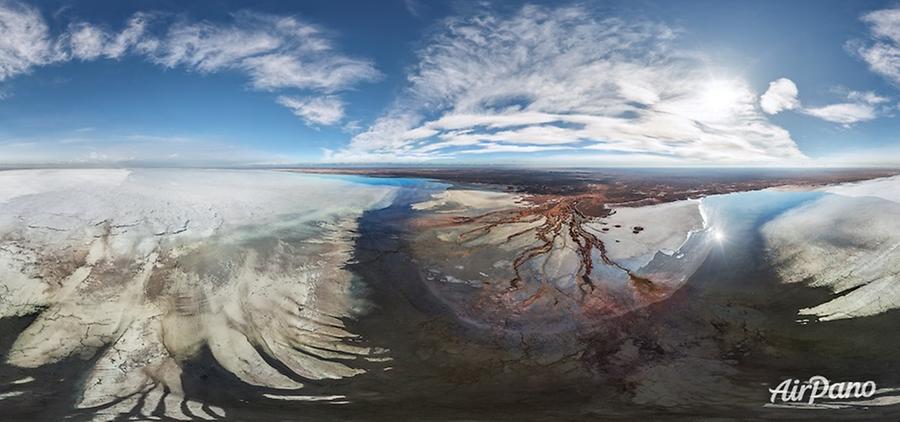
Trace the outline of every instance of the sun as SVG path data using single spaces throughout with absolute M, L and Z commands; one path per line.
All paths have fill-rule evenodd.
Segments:
M 700 96 L 700 101 L 704 108 L 711 112 L 726 111 L 731 109 L 742 102 L 745 95 L 745 91 L 738 83 L 724 79 L 715 79 L 706 83 L 703 87 Z

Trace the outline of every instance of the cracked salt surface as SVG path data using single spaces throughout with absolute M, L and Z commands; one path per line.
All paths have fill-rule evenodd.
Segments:
M 205 346 L 223 368 L 250 385 L 287 390 L 303 388 L 303 380 L 337 379 L 365 372 L 351 363 L 359 357 L 383 358 L 386 351 L 358 345 L 358 338 L 344 326 L 344 318 L 355 318 L 363 300 L 350 295 L 351 277 L 342 267 L 349 259 L 357 216 L 368 208 L 384 206 L 391 200 L 394 188 L 298 174 L 258 171 L 139 170 L 27 170 L 0 172 L 0 318 L 36 314 L 35 321 L 20 334 L 6 356 L 6 363 L 27 369 L 76 357 L 97 358 L 80 389 L 77 408 L 97 409 L 95 420 L 108 420 L 136 412 L 147 418 L 165 417 L 179 420 L 224 418 L 226 411 L 186 396 L 180 381 L 185 364 Z M 290 371 L 275 369 L 265 359 L 276 360 Z

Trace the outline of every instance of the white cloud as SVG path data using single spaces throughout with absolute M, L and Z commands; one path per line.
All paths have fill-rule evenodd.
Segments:
M 286 88 L 315 89 L 330 92 L 345 88 L 357 82 L 376 79 L 380 74 L 369 60 L 352 58 L 336 52 L 331 41 L 320 28 L 292 17 L 283 17 L 244 12 L 235 15 L 235 23 L 231 25 L 215 25 L 207 23 L 180 23 L 171 27 L 156 49 L 150 53 L 155 61 L 167 67 L 183 66 L 189 69 L 204 72 L 211 72 L 229 69 L 236 69 L 244 72 L 249 76 L 254 87 L 267 90 Z
M 154 61 L 168 68 L 183 66 L 191 70 L 202 72 L 212 72 L 229 69 L 240 65 L 242 61 L 248 58 L 273 51 L 281 46 L 282 41 L 278 34 L 271 34 L 265 29 L 258 31 L 252 28 L 215 25 L 205 22 L 198 23 L 180 22 L 169 28 L 168 32 L 151 52 Z
M 528 5 L 509 17 L 489 13 L 447 20 L 425 48 L 418 52 L 418 64 L 411 72 L 405 94 L 366 131 L 355 136 L 348 148 L 331 153 L 330 159 L 344 161 L 371 160 L 421 160 L 500 151 L 530 151 L 558 148 L 664 155 L 682 161 L 721 162 L 767 162 L 805 159 L 787 131 L 769 122 L 757 107 L 758 97 L 741 78 L 723 72 L 701 54 L 676 48 L 676 31 L 661 24 L 594 18 L 587 9 L 575 7 L 552 9 Z
M 519 145 L 484 144 L 481 148 L 468 150 L 460 152 L 462 154 L 481 154 L 505 152 L 512 152 L 523 153 L 547 151 L 554 151 L 572 149 L 574 147 L 552 146 L 543 146 L 531 145 L 527 146 Z
M 817 107 L 804 107 L 800 111 L 805 114 L 848 127 L 858 123 L 873 120 L 887 112 L 888 108 L 884 104 L 891 100 L 887 97 L 881 96 L 872 91 L 860 91 L 846 90 L 842 88 L 837 91 L 843 91 L 847 101 L 840 103 Z
M 837 123 L 848 126 L 861 122 L 875 119 L 877 116 L 875 109 L 871 105 L 862 103 L 839 103 L 821 107 L 813 108 L 805 108 L 802 112 L 827 121 Z
M 798 99 L 798 89 L 795 83 L 789 79 L 785 78 L 780 78 L 770 83 L 766 92 L 760 97 L 760 106 L 765 113 L 772 114 L 776 114 L 784 110 L 791 110 L 799 107 L 800 103 Z
M 85 24 L 79 24 L 71 28 L 70 39 L 73 55 L 81 60 L 93 60 L 99 57 L 105 51 L 105 46 L 109 44 L 109 37 L 107 33 L 91 25 Z
M 117 59 L 127 53 L 128 49 L 140 46 L 147 22 L 147 16 L 141 13 L 135 14 L 120 33 L 113 33 L 105 29 L 83 22 L 71 24 L 66 31 L 56 37 L 51 36 L 49 28 L 38 9 L 20 3 L 0 1 L 0 46 L 0 81 L 31 71 L 35 67 L 76 59 L 85 60 L 94 60 L 101 57 Z
M 863 92 L 857 91 L 848 91 L 847 96 L 848 100 L 855 102 L 860 102 L 872 105 L 876 105 L 886 103 L 891 99 L 879 95 L 872 91 L 867 91 Z
M 887 78 L 895 84 L 900 84 L 900 8 L 873 11 L 863 16 L 862 21 L 868 24 L 871 36 L 869 40 L 863 41 L 855 41 L 848 43 L 848 47 L 868 64 L 871 70 Z
M 87 61 L 103 58 L 118 59 L 128 54 L 138 55 L 166 68 L 179 68 L 202 73 L 234 71 L 246 74 L 253 88 L 268 91 L 292 89 L 305 91 L 305 97 L 322 96 L 320 100 L 307 99 L 317 111 L 304 114 L 298 114 L 295 106 L 288 108 L 308 121 L 320 124 L 336 124 L 343 117 L 343 103 L 333 95 L 360 82 L 377 79 L 380 75 L 371 61 L 347 56 L 336 49 L 331 39 L 322 28 L 296 18 L 245 12 L 235 13 L 231 23 L 193 22 L 182 18 L 164 26 L 161 16 L 142 13 L 136 13 L 119 33 L 87 22 L 73 22 L 59 37 L 51 37 L 48 26 L 36 8 L 15 3 L 0 1 L 0 74 L 0 81 L 27 72 L 36 66 L 75 59 Z M 151 24 L 162 28 L 158 31 L 150 31 Z
M 769 114 L 776 114 L 785 110 L 796 110 L 805 114 L 848 127 L 858 123 L 875 119 L 887 109 L 883 104 L 891 100 L 872 91 L 855 91 L 840 87 L 835 89 L 836 92 L 843 94 L 847 101 L 818 107 L 802 107 L 798 97 L 799 93 L 796 84 L 788 78 L 780 78 L 770 83 L 768 90 L 760 97 L 760 106 L 763 111 Z
M 125 55 L 130 48 L 139 46 L 146 47 L 148 42 L 143 39 L 148 22 L 148 15 L 139 12 L 133 16 L 122 31 L 116 34 L 102 28 L 83 22 L 72 24 L 65 35 L 68 39 L 68 46 L 74 58 L 87 61 L 103 57 L 111 59 L 118 59 Z
M 59 59 L 54 42 L 49 35 L 49 30 L 41 15 L 35 8 L 17 3 L 0 1 L 0 46 L 0 81 L 30 71 L 33 67 L 48 64 Z
M 305 98 L 285 96 L 279 96 L 277 100 L 278 103 L 288 108 L 296 115 L 302 118 L 310 125 L 332 125 L 338 122 L 343 118 L 344 112 L 344 102 L 333 96 L 309 98 Z

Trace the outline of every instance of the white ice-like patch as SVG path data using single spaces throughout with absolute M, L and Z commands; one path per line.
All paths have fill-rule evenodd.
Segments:
M 828 186 L 822 189 L 823 191 L 849 197 L 863 197 L 867 196 L 876 197 L 900 203 L 900 176 L 895 176 L 858 182 Z
M 827 196 L 784 213 L 762 227 L 768 253 L 783 281 L 788 283 L 805 282 L 814 287 L 826 287 L 835 292 L 835 296 L 827 302 L 798 311 L 803 315 L 815 315 L 821 320 L 833 320 L 874 315 L 900 307 L 900 203 L 894 201 L 900 191 L 900 178 L 887 178 L 827 188 L 829 192 L 841 193 Z
M 692 233 L 705 228 L 706 220 L 702 212 L 700 200 L 686 200 L 641 207 L 616 207 L 613 214 L 602 220 L 606 225 L 594 221 L 586 226 L 606 245 L 607 257 L 631 269 L 638 269 L 648 264 L 659 252 L 671 256 L 683 246 Z M 642 228 L 635 234 L 634 227 Z
M 364 372 L 351 364 L 358 357 L 380 357 L 385 351 L 347 342 L 358 337 L 345 328 L 343 319 L 356 317 L 361 299 L 350 296 L 351 275 L 342 267 L 349 261 L 356 220 L 365 209 L 385 204 L 396 188 L 358 184 L 340 179 L 266 171 L 143 170 L 0 171 L 0 317 L 37 314 L 35 321 L 18 336 L 5 360 L 19 367 L 36 367 L 74 357 L 88 358 L 100 354 L 82 386 L 77 407 L 97 409 L 96 420 L 111 420 L 124 413 L 138 412 L 148 418 L 157 414 L 177 420 L 208 419 L 224 416 L 224 411 L 186 398 L 181 383 L 182 365 L 206 346 L 221 366 L 249 385 L 291 390 L 303 387 L 301 380 L 339 379 Z M 280 362 L 289 372 L 283 373 L 268 364 L 264 356 Z
M 312 396 L 314 395 L 278 395 L 266 393 L 267 394 L 263 394 L 264 397 L 275 400 L 290 401 L 304 401 L 309 402 L 330 401 L 341 400 L 346 399 L 346 396 L 340 395 Z
M 522 200 L 522 196 L 509 193 L 480 190 L 458 189 L 447 189 L 432 194 L 429 200 L 413 204 L 412 208 L 419 211 L 430 210 L 443 213 L 453 213 L 471 209 L 476 209 L 481 211 L 514 207 Z
M 25 393 L 22 391 L 12 391 L 4 393 L 0 393 L 0 401 L 11 398 L 17 397 L 22 395 Z

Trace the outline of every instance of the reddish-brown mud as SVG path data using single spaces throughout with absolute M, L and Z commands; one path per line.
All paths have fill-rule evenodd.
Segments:
M 505 242 L 510 242 L 521 236 L 533 235 L 537 243 L 519 252 L 512 261 L 513 278 L 507 282 L 511 291 L 520 288 L 525 280 L 522 271 L 523 266 L 536 259 L 548 256 L 564 235 L 574 242 L 579 265 L 575 278 L 583 295 L 594 293 L 595 284 L 591 277 L 594 267 L 594 250 L 603 264 L 619 269 L 628 274 L 635 290 L 643 294 L 652 294 L 655 289 L 652 280 L 637 276 L 608 257 L 605 243 L 584 227 L 586 223 L 609 215 L 612 211 L 605 206 L 604 186 L 596 186 L 597 192 L 575 195 L 529 195 L 520 207 L 489 212 L 475 216 L 448 218 L 444 217 L 428 218 L 428 224 L 420 221 L 419 225 L 471 228 L 462 232 L 457 240 L 461 243 L 471 241 L 490 234 L 495 229 L 508 224 L 534 223 L 542 222 L 506 236 Z M 540 285 L 536 292 L 521 303 L 526 308 L 552 288 L 543 276 L 539 281 Z

